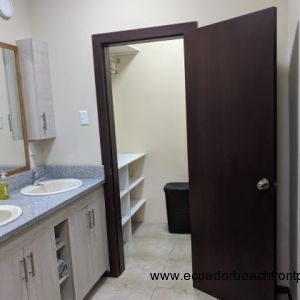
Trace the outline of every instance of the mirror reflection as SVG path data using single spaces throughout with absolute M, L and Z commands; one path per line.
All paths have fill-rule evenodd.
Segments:
M 28 162 L 26 158 L 26 150 L 27 144 L 24 140 L 22 117 L 21 113 L 20 88 L 18 80 L 15 51 L 11 49 L 5 48 L 0 43 L 0 172 L 11 172 L 27 166 Z

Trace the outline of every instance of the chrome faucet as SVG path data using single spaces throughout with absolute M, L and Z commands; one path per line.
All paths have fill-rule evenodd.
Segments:
M 38 172 L 39 171 L 33 171 L 33 185 L 36 186 L 42 185 L 41 181 L 45 179 L 47 178 L 45 177 L 41 177 L 40 179 Z

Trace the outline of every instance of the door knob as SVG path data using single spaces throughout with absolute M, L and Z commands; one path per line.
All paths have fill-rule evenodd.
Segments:
M 261 191 L 266 190 L 268 190 L 270 186 L 270 183 L 268 179 L 264 178 L 262 178 L 257 184 L 257 189 Z

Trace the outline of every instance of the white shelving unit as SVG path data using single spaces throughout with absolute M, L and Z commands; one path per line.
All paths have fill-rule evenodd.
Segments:
M 146 153 L 126 153 L 122 154 L 118 154 L 119 183 L 120 192 L 121 210 L 122 216 L 123 238 L 124 244 L 128 241 L 132 240 L 132 219 L 137 212 L 139 212 L 144 205 L 146 201 L 143 196 L 143 184 L 144 180 L 143 171 L 143 161 L 145 157 Z

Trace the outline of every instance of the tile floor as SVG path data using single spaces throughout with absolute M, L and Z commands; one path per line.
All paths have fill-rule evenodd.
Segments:
M 216 299 L 192 288 L 192 281 L 151 281 L 149 272 L 178 272 L 183 273 L 192 271 L 191 260 L 191 254 L 190 235 L 169 234 L 167 228 L 166 224 L 141 223 L 137 225 L 133 240 L 125 245 L 126 269 L 124 273 L 118 278 L 104 278 L 89 300 L 162 300 L 211 300 Z

